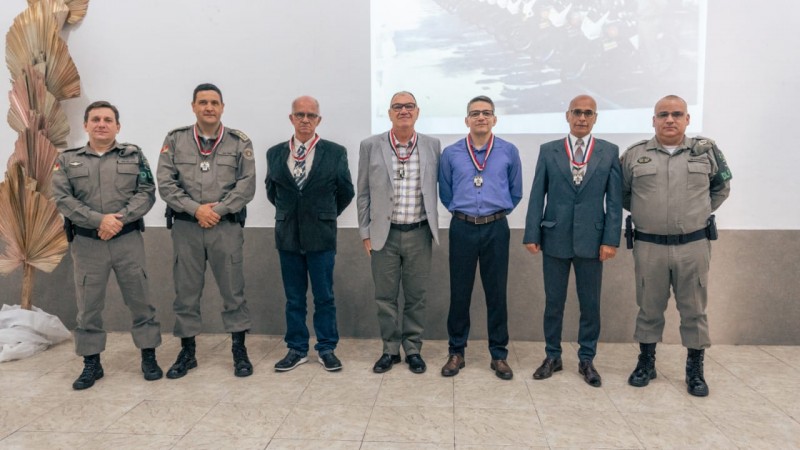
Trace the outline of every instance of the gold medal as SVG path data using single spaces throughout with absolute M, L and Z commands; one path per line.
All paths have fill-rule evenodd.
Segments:
M 204 160 L 204 161 L 201 162 L 200 167 L 200 168 L 202 172 L 206 172 L 209 171 L 210 167 L 210 163 L 209 162 Z
M 481 187 L 483 183 L 483 179 L 482 175 L 478 174 L 479 175 L 475 175 L 473 179 L 473 182 L 476 187 Z

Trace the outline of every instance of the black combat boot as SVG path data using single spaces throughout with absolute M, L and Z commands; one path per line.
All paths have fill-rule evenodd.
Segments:
M 688 349 L 688 353 L 686 363 L 686 376 L 685 381 L 687 385 L 687 389 L 688 393 L 694 396 L 703 397 L 708 396 L 709 390 L 704 378 L 704 350 Z
M 141 367 L 145 380 L 150 381 L 161 379 L 163 375 L 163 371 L 159 366 L 156 360 L 155 348 L 141 349 L 141 356 L 142 358 Z
M 104 374 L 102 366 L 100 362 L 100 354 L 97 354 L 84 356 L 84 368 L 80 376 L 73 382 L 73 389 L 77 390 L 81 390 L 89 388 L 93 386 L 96 380 L 103 378 Z
M 175 362 L 168 371 L 166 377 L 172 379 L 184 377 L 189 370 L 197 367 L 197 361 L 195 357 L 196 344 L 194 336 L 187 338 L 181 338 L 181 344 L 182 348 Z
M 245 331 L 232 332 L 232 349 L 234 365 L 234 375 L 238 377 L 246 377 L 252 375 L 253 371 L 253 367 L 248 357 L 245 345 Z
M 631 386 L 640 387 L 648 386 L 650 380 L 657 378 L 657 374 L 655 368 L 655 363 L 656 343 L 640 343 L 640 352 L 637 365 L 635 369 L 629 377 L 628 382 Z

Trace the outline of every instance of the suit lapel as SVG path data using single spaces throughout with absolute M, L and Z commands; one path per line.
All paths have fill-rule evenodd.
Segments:
M 558 167 L 560 171 L 566 178 L 571 186 L 572 185 L 573 189 L 577 190 L 573 178 L 572 171 L 567 153 L 566 154 L 565 140 L 563 139 L 556 143 L 552 150 Z
M 388 131 L 384 137 L 381 141 L 381 145 L 380 147 L 382 156 L 384 160 L 389 178 L 392 188 L 394 188 L 394 174 L 392 157 L 393 151 L 389 142 Z
M 420 161 L 420 183 L 424 178 L 425 172 L 429 159 L 429 149 L 422 146 L 420 142 L 419 136 L 418 134 L 417 146 L 417 150 L 419 157 Z
M 276 172 L 276 178 L 282 178 L 289 181 L 289 182 L 294 183 L 294 179 L 288 165 L 288 161 L 290 153 L 290 148 L 288 142 L 285 142 L 279 151 L 276 159 L 276 163 L 278 167 L 274 169 Z
M 583 189 L 588 183 L 592 175 L 596 172 L 597 168 L 604 156 L 603 145 L 595 138 L 595 145 L 588 163 L 587 162 L 586 172 L 582 181 L 578 189 L 579 191 Z
M 325 145 L 323 141 L 319 140 L 313 151 L 314 152 L 312 165 L 310 170 L 307 176 L 306 182 L 304 183 L 303 188 L 307 187 L 314 179 L 314 175 L 318 172 L 318 168 L 323 164 L 327 154 L 325 151 Z

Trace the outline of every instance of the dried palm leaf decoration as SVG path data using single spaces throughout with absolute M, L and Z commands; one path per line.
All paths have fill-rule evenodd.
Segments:
M 66 20 L 68 24 L 75 24 L 84 18 L 87 12 L 89 0 L 64 0 L 60 1 L 65 5 L 68 10 L 68 14 Z M 28 0 L 28 5 L 33 5 L 40 0 Z
M 57 147 L 66 147 L 67 143 L 66 139 L 69 133 L 69 126 L 67 117 L 56 98 L 47 91 L 43 74 L 31 66 L 27 66 L 23 71 L 21 76 L 15 81 L 9 94 L 10 109 L 8 115 L 8 121 L 14 131 L 21 132 L 27 129 L 44 129 L 49 140 Z M 44 120 L 40 127 L 36 122 L 36 114 L 42 115 Z

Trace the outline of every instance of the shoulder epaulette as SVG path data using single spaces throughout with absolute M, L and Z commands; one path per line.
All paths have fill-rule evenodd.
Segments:
M 193 126 L 190 125 L 188 126 L 184 126 L 176 128 L 172 130 L 167 134 L 169 135 L 175 133 L 175 132 L 187 130 Z
M 79 147 L 77 147 L 63 150 L 62 153 L 70 152 L 74 152 L 79 150 L 83 148 L 83 146 Z
M 248 136 L 244 133 L 238 130 L 230 128 L 227 128 L 227 131 L 236 136 L 241 140 L 246 143 L 250 142 L 250 140 Z
M 631 145 L 626 149 L 629 150 L 640 145 L 643 145 L 650 141 L 646 139 L 642 140 L 641 140 Z
M 123 149 L 127 152 L 136 151 L 141 152 L 141 148 L 138 145 L 130 143 L 121 143 L 120 142 L 119 147 Z

